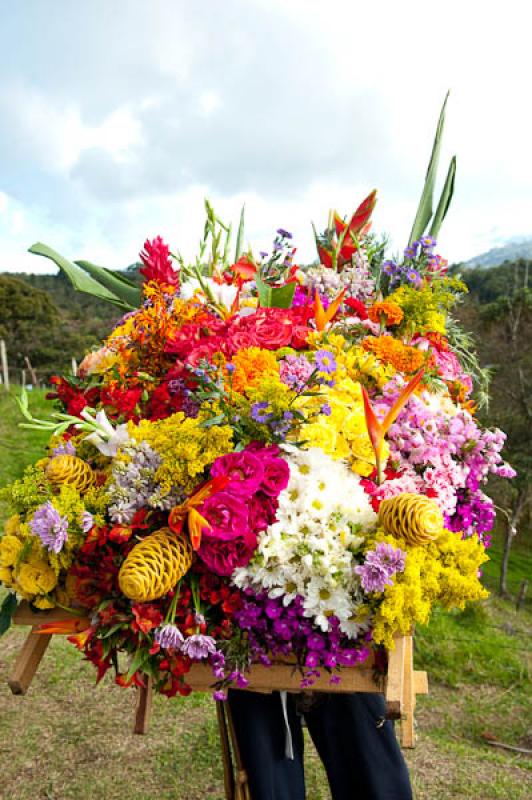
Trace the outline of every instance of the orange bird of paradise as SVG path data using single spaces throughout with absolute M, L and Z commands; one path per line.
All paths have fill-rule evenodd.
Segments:
M 384 418 L 382 422 L 379 421 L 372 407 L 370 399 L 366 389 L 362 385 L 362 390 L 366 423 L 370 440 L 375 454 L 377 471 L 377 483 L 382 484 L 384 477 L 384 444 L 385 436 L 392 424 L 393 424 L 413 393 L 420 383 L 426 370 L 423 368 L 417 373 L 403 389 L 397 399 Z
M 198 550 L 201 543 L 201 539 L 203 530 L 210 530 L 212 526 L 199 512 L 197 509 L 207 498 L 226 487 L 230 480 L 227 476 L 220 476 L 210 480 L 206 483 L 183 503 L 173 508 L 169 515 L 169 526 L 172 531 L 177 534 L 181 534 L 183 530 L 185 519 L 186 519 L 191 543 L 194 550 Z
M 332 321 L 340 306 L 346 293 L 345 288 L 330 304 L 327 309 L 324 309 L 318 290 L 316 290 L 314 301 L 314 314 L 316 325 L 316 329 L 320 332 L 324 331 L 328 323 Z

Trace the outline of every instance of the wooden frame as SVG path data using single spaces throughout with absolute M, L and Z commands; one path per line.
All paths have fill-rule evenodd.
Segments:
M 383 693 L 386 700 L 388 718 L 401 721 L 401 745 L 410 748 L 415 746 L 414 717 L 416 695 L 428 693 L 427 672 L 415 671 L 413 667 L 413 636 L 402 636 L 395 639 L 395 648 L 388 653 L 388 671 L 382 680 L 375 681 L 372 657 L 361 666 L 342 669 L 340 684 L 330 684 L 328 674 L 322 674 L 315 682 L 310 691 L 340 693 L 363 692 Z M 35 629 L 42 623 L 62 621 L 73 617 L 70 613 L 59 608 L 39 612 L 33 611 L 27 602 L 22 602 L 16 611 L 13 620 L 16 625 L 32 626 L 8 679 L 8 685 L 14 694 L 23 695 L 27 692 L 51 639 L 52 634 L 36 634 Z M 301 675 L 292 662 L 276 662 L 271 668 L 258 665 L 253 666 L 247 676 L 249 680 L 248 690 L 263 692 L 281 691 L 300 692 Z M 152 699 L 152 689 L 150 679 L 145 689 L 139 689 L 135 716 L 134 733 L 145 734 L 148 728 Z M 211 691 L 213 680 L 211 669 L 206 665 L 194 664 L 187 676 L 187 682 L 196 691 Z

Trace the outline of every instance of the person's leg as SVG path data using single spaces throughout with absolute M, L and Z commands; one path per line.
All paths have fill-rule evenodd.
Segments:
M 227 695 L 236 736 L 238 742 L 242 760 L 247 773 L 253 800 L 305 800 L 305 789 L 303 765 L 303 739 L 300 720 L 296 716 L 292 699 L 288 697 L 287 709 L 293 744 L 294 760 L 285 757 L 285 722 L 279 693 L 265 694 L 245 691 L 231 690 Z
M 328 695 L 305 715 L 308 729 L 326 769 L 333 800 L 412 800 L 412 793 L 407 766 L 395 736 L 393 725 L 390 721 L 384 721 L 385 703 L 382 695 L 370 693 L 344 694 L 337 693 Z

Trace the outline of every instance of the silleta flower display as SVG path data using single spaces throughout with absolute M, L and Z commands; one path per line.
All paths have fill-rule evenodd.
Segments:
M 377 194 L 373 191 L 348 220 L 334 214 L 324 234 L 316 235 L 319 263 L 298 267 L 291 233 L 279 228 L 270 253 L 241 252 L 229 257 L 229 230 L 208 206 L 206 232 L 197 261 L 186 265 L 159 237 L 146 241 L 140 254 L 143 283 L 139 307 L 123 300 L 124 314 L 101 347 L 84 358 L 76 378 L 55 377 L 50 397 L 59 406 L 52 421 L 34 420 L 24 396 L 21 403 L 28 425 L 50 430 L 48 453 L 2 494 L 13 510 L 0 541 L 0 581 L 39 610 L 60 606 L 75 612 L 70 640 L 96 666 L 99 679 L 111 669 L 119 686 L 142 685 L 150 675 L 157 690 L 169 696 L 188 693 L 187 674 L 194 661 L 211 665 L 216 698 L 232 684 L 246 686 L 246 672 L 253 663 L 268 665 L 280 656 L 295 658 L 305 688 L 325 669 L 333 683 L 341 680 L 341 668 L 364 662 L 372 649 L 393 648 L 393 637 L 427 621 L 434 602 L 455 608 L 487 595 L 478 578 L 494 517 L 493 502 L 481 490 L 490 474 L 511 478 L 513 471 L 501 458 L 504 433 L 482 429 L 475 419 L 473 358 L 464 366 L 456 323 L 449 324 L 449 313 L 466 287 L 448 269 L 431 235 L 411 241 L 402 259 L 385 260 L 383 243 L 369 229 Z M 131 297 L 139 290 L 124 280 Z

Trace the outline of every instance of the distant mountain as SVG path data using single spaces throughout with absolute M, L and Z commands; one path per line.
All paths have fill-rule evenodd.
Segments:
M 490 250 L 472 258 L 462 264 L 463 267 L 473 268 L 476 267 L 483 267 L 487 268 L 500 265 L 506 261 L 515 261 L 521 259 L 532 260 L 532 237 L 525 237 L 527 238 L 511 239 L 502 246 L 490 249 Z

